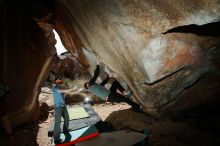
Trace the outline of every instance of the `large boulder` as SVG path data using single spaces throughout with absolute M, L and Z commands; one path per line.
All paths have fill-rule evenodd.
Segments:
M 55 1 L 51 0 L 35 0 L 5 1 L 0 0 L 1 19 L 0 52 L 1 69 L 0 73 L 1 79 L 9 85 L 11 92 L 7 98 L 8 116 L 14 125 L 35 120 L 39 117 L 40 112 L 38 104 L 38 96 L 40 91 L 40 87 L 47 77 L 49 73 L 56 54 L 54 46 L 56 42 L 54 38 L 53 29 L 56 29 L 61 38 L 61 40 L 68 51 L 76 56 L 76 60 L 87 70 L 92 73 L 95 67 L 95 58 L 99 58 L 102 62 L 118 75 L 119 80 L 127 84 L 130 89 L 134 91 L 135 96 L 134 100 L 145 107 L 145 111 L 151 114 L 156 115 L 169 111 L 187 108 L 208 102 L 216 102 L 219 96 L 219 63 L 219 20 L 220 4 L 218 0 L 195 0 L 191 1 L 173 0 L 160 1 L 150 0 L 74 0 L 70 1 L 60 0 Z
M 209 23 L 216 22 L 216 26 L 219 26 L 218 17 L 219 19 L 220 5 L 219 1 L 197 0 L 192 1 L 170 0 L 162 1 L 148 0 L 150 1 L 138 0 L 133 1 L 127 0 L 75 0 L 73 1 L 57 1 L 56 12 L 64 12 L 62 13 L 56 13 L 56 23 L 62 23 L 66 30 L 70 29 L 70 32 L 75 31 L 73 35 L 77 42 L 82 42 L 83 46 L 89 50 L 93 54 L 100 59 L 124 81 L 128 84 L 131 89 L 135 91 L 136 98 L 134 100 L 145 107 L 146 112 L 156 115 L 165 109 L 169 108 L 171 104 L 177 99 L 201 78 L 206 74 L 212 71 L 217 71 L 214 65 L 213 58 L 218 55 L 219 43 L 219 30 L 214 33 L 206 33 L 212 29 Z M 190 24 L 195 24 L 195 30 L 202 30 L 199 33 L 191 29 Z M 95 64 L 89 62 L 91 67 Z M 205 98 L 213 98 L 208 96 Z

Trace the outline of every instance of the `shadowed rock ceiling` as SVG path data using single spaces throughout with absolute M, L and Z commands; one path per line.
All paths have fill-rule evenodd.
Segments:
M 16 103 L 11 106 L 11 115 L 17 115 L 17 117 L 21 117 L 31 113 L 36 109 L 37 97 L 41 83 L 44 81 L 52 65 L 53 59 L 56 54 L 54 46 L 55 42 L 54 35 L 51 29 L 55 29 L 59 34 L 64 45 L 69 52 L 77 54 L 77 60 L 86 69 L 92 72 L 95 66 L 94 62 L 95 58 L 90 57 L 90 55 L 100 59 L 108 67 L 117 74 L 119 79 L 127 83 L 130 89 L 134 91 L 135 95 L 135 101 L 144 106 L 146 112 L 155 115 L 168 112 L 173 112 L 205 103 L 214 102 L 219 101 L 219 52 L 220 34 L 219 30 L 220 22 L 220 0 L 193 0 L 189 1 L 175 0 L 166 0 L 162 1 L 154 0 L 70 0 L 58 0 L 54 1 L 50 0 L 43 1 L 37 0 L 6 1 L 0 0 L 1 16 L 1 37 L 0 41 L 1 51 L 1 76 L 5 82 L 7 82 L 12 89 L 12 93 L 8 99 L 8 103 Z M 25 118 L 20 120 L 20 123 L 30 120 L 30 115 Z M 91 54 L 87 56 L 83 48 Z M 17 118 L 11 116 L 12 120 Z

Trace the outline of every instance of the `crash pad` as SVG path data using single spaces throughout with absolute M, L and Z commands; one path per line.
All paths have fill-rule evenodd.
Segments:
M 99 132 L 95 126 L 89 126 L 76 130 L 66 133 L 61 133 L 61 136 L 60 137 L 63 141 L 59 144 L 54 144 L 54 142 L 53 140 L 52 145 L 61 146 L 70 146 L 83 141 L 90 139 L 99 135 Z
M 82 105 L 82 106 L 89 115 L 89 117 L 80 119 L 70 120 L 69 123 L 69 129 L 72 130 L 70 131 L 75 130 L 96 124 L 97 122 L 101 121 L 101 119 L 98 115 L 94 110 L 90 104 L 86 104 Z M 50 127 L 48 131 L 48 136 L 51 137 L 53 136 L 54 124 L 54 122 L 52 122 Z M 63 132 L 63 126 L 64 122 L 61 122 L 60 129 L 61 127 L 61 132 Z
M 69 120 L 80 119 L 89 117 L 89 115 L 85 110 L 83 107 L 75 107 L 73 108 L 67 109 L 69 114 Z M 62 120 L 63 122 L 63 117 Z
M 102 133 L 98 136 L 94 138 L 77 144 L 77 146 L 130 146 L 140 142 L 144 140 L 147 136 L 148 135 L 137 132 L 125 130 L 120 130 L 122 131 L 117 131 L 105 133 Z

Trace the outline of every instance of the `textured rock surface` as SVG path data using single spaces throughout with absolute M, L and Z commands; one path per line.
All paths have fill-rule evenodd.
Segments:
M 85 47 L 97 57 L 98 57 L 117 74 L 123 80 L 128 84 L 131 89 L 135 91 L 136 101 L 145 106 L 147 112 L 154 114 L 158 113 L 162 109 L 167 108 L 166 105 L 177 98 L 187 88 L 191 86 L 205 74 L 213 69 L 211 59 L 214 51 L 219 49 L 219 33 L 215 37 L 198 35 L 188 32 L 161 34 L 175 27 L 193 24 L 201 25 L 217 21 L 219 17 L 220 7 L 219 1 L 198 0 L 190 1 L 173 0 L 159 1 L 151 0 L 147 1 L 139 0 L 114 0 L 110 1 L 106 0 L 76 0 L 72 1 L 58 1 L 59 9 L 65 9 L 65 15 L 69 16 L 67 22 L 70 22 L 71 28 L 75 30 Z
M 74 56 L 70 53 L 65 53 L 61 55 L 61 58 L 63 57 L 64 59 L 60 59 L 59 57 L 54 58 L 54 62 L 52 66 L 51 73 L 53 73 L 55 75 L 61 75 L 72 80 L 81 79 L 85 77 L 89 77 L 90 75 L 89 73 L 84 66 L 82 66 Z
M 201 25 L 213 22 L 218 21 L 220 10 L 220 5 L 219 0 L 195 0 L 189 1 L 175 0 L 167 0 L 163 1 L 153 0 L 70 0 L 36 0 L 4 1 L 0 0 L 0 7 L 1 13 L 0 17 L 1 25 L 0 41 L 1 79 L 8 83 L 11 89 L 11 93 L 8 98 L 9 113 L 10 118 L 14 125 L 34 120 L 39 116 L 39 112 L 37 98 L 41 84 L 44 80 L 49 72 L 55 51 L 54 46 L 55 40 L 51 29 L 55 29 L 59 34 L 64 45 L 76 58 L 85 68 L 92 72 L 95 66 L 94 56 L 100 58 L 102 62 L 117 74 L 119 79 L 125 82 L 135 93 L 136 97 L 134 100 L 145 107 L 146 112 L 156 115 L 162 111 L 172 111 L 174 109 L 190 107 L 210 101 L 216 101 L 215 99 L 219 97 L 218 91 L 219 83 L 215 78 L 219 78 L 219 32 L 217 28 L 214 36 L 204 32 L 199 34 L 194 32 L 191 33 L 186 25 L 194 24 Z M 207 30 L 212 29 L 206 24 Z M 184 26 L 184 28 L 179 28 L 179 26 Z M 81 48 L 87 48 L 89 52 L 84 49 Z
M 38 106 L 38 96 L 42 82 L 44 81 L 50 69 L 53 56 L 56 52 L 54 47 L 51 47 L 50 41 L 45 37 L 45 33 L 41 30 L 37 24 L 32 18 L 33 13 L 36 6 L 27 2 L 25 6 L 23 2 L 12 3 L 15 1 L 1 1 L 0 6 L 1 11 L 1 15 L 0 19 L 1 21 L 0 50 L 0 54 L 1 70 L 0 72 L 1 80 L 4 80 L 9 86 L 11 92 L 7 98 L 8 114 L 13 125 L 21 124 L 21 123 L 34 121 L 40 116 L 40 112 Z

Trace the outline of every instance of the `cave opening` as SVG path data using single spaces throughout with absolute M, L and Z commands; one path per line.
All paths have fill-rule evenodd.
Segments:
M 67 51 L 62 42 L 59 35 L 56 31 L 57 30 L 53 29 L 53 32 L 55 36 L 56 42 L 55 46 L 57 53 L 57 55 L 61 55 L 63 53 L 67 52 Z

